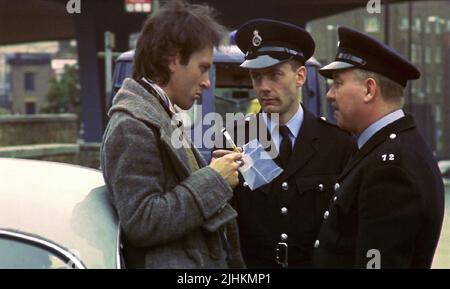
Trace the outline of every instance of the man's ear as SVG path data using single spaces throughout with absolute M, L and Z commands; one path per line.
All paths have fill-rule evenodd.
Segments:
M 373 78 L 368 78 L 364 81 L 366 92 L 365 90 L 365 95 L 363 99 L 365 103 L 371 102 L 376 97 L 378 89 L 378 85 L 375 79 Z
M 180 65 L 180 55 L 178 51 L 175 55 L 171 56 L 169 56 L 169 62 L 168 66 L 171 73 L 174 73 L 176 69 L 177 66 Z
M 302 66 L 298 68 L 297 71 L 296 86 L 299 87 L 303 86 L 306 80 L 307 75 L 307 71 L 305 66 Z

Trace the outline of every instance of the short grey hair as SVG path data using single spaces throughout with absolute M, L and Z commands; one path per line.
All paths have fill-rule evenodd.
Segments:
M 373 72 L 361 69 L 353 69 L 354 75 L 357 80 L 361 82 L 368 78 L 373 78 L 378 85 L 381 94 L 383 98 L 386 102 L 397 104 L 403 106 L 404 102 L 404 87 L 390 79 L 380 74 Z

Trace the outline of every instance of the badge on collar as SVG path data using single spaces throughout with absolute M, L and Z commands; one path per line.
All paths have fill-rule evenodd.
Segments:
M 262 38 L 259 34 L 259 31 L 258 30 L 254 30 L 253 33 L 254 35 L 252 40 L 252 44 L 256 47 L 260 46 L 262 42 Z

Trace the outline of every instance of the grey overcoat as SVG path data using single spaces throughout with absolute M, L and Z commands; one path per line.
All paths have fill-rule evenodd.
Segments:
M 110 120 L 104 135 L 101 150 L 101 165 L 106 183 L 119 216 L 123 233 L 125 262 L 127 267 L 164 268 L 243 268 L 244 265 L 240 251 L 236 219 L 237 214 L 228 202 L 232 197 L 233 191 L 221 176 L 207 165 L 197 149 L 192 150 L 201 169 L 192 171 L 185 148 L 173 145 L 171 139 L 177 127 L 172 121 L 157 98 L 132 79 L 126 79 L 116 96 L 109 112 Z

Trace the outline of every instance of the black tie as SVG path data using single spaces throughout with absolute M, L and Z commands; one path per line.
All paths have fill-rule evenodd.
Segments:
M 286 166 L 290 157 L 292 149 L 292 145 L 291 140 L 289 136 L 289 132 L 290 132 L 288 127 L 284 125 L 281 125 L 279 129 L 282 140 L 280 144 L 280 161 L 282 168 L 286 168 Z

